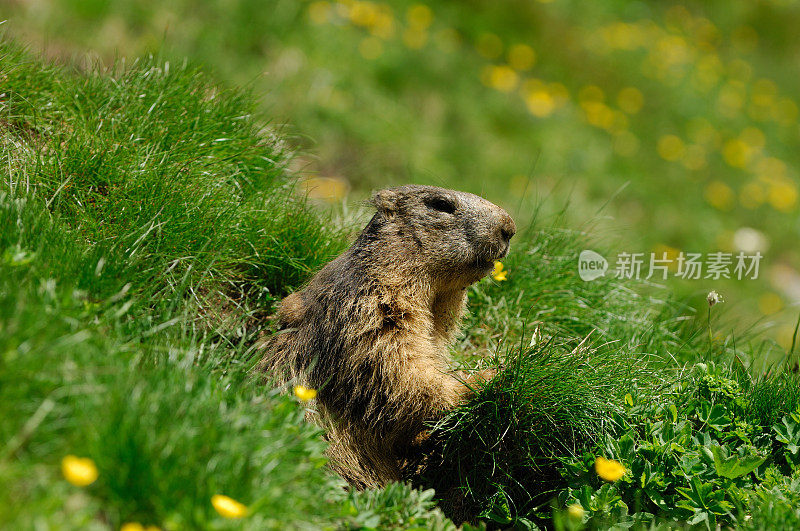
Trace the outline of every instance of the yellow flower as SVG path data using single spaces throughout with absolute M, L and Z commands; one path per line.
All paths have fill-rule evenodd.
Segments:
M 608 130 L 614 126 L 615 118 L 614 111 L 604 104 L 600 102 L 592 101 L 582 101 L 581 105 L 585 112 L 586 119 L 591 125 Z
M 739 139 L 733 139 L 726 142 L 723 148 L 723 157 L 727 164 L 736 168 L 745 168 L 751 159 L 752 151 L 751 147 L 743 141 Z
M 664 159 L 670 161 L 675 161 L 681 159 L 685 152 L 685 145 L 682 139 L 675 135 L 664 135 L 659 140 L 657 146 L 658 154 Z
M 733 190 L 727 185 L 719 181 L 713 181 L 708 184 L 705 190 L 705 198 L 712 206 L 720 210 L 726 211 L 731 209 L 734 205 L 735 196 Z
M 98 471 L 94 462 L 89 458 L 82 458 L 72 455 L 68 455 L 62 459 L 62 472 L 67 481 L 76 486 L 82 487 L 87 486 L 94 482 L 98 477 Z
M 536 53 L 531 47 L 525 44 L 515 44 L 508 49 L 508 61 L 511 67 L 519 71 L 529 70 L 535 63 L 536 59 Z
M 629 114 L 636 114 L 642 109 L 644 102 L 644 98 L 641 91 L 634 87 L 625 87 L 619 93 L 617 99 L 618 106 L 625 112 Z
M 296 385 L 293 390 L 294 394 L 302 401 L 306 401 L 314 399 L 317 395 L 317 390 L 313 389 L 300 385 Z
M 120 531 L 160 531 L 160 528 L 158 526 L 150 525 L 145 527 L 141 524 L 137 522 L 127 522 L 120 527 Z
M 378 14 L 377 6 L 370 2 L 354 2 L 349 13 L 350 18 L 353 24 L 364 27 L 370 27 L 374 24 Z
M 798 199 L 798 191 L 795 185 L 791 181 L 781 182 L 776 183 L 769 188 L 768 200 L 775 209 L 784 212 L 788 212 L 794 209 Z
M 550 93 L 546 89 L 541 89 L 529 93 L 524 96 L 526 104 L 529 110 L 534 116 L 542 118 L 548 116 L 555 110 L 556 102 Z
M 427 5 L 421 4 L 415 4 L 408 9 L 406 15 L 408 20 L 411 25 L 420 29 L 424 29 L 430 26 L 433 20 L 433 14 L 431 10 Z
M 595 466 L 596 473 L 603 479 L 607 481 L 612 482 L 619 480 L 624 475 L 626 471 L 625 467 L 620 463 L 614 460 L 607 459 L 601 456 L 596 459 Z
M 216 511 L 223 517 L 231 519 L 237 519 L 245 517 L 247 515 L 248 511 L 247 507 L 239 502 L 227 496 L 218 494 L 211 497 L 211 501 Z
M 391 11 L 381 10 L 378 13 L 374 22 L 369 29 L 369 32 L 374 36 L 384 39 L 388 39 L 392 37 L 395 31 L 394 20 Z
M 691 55 L 689 47 L 686 41 L 682 37 L 675 35 L 672 35 L 661 38 L 655 43 L 657 55 L 664 64 L 665 62 L 667 66 L 684 64 L 691 60 Z
M 484 68 L 482 72 L 482 80 L 484 84 L 497 90 L 503 92 L 509 92 L 515 89 L 518 85 L 519 79 L 517 72 L 507 65 L 489 65 Z
M 494 280 L 499 282 L 507 280 L 507 272 L 504 268 L 503 264 L 499 261 L 494 261 L 494 267 L 493 271 L 491 275 Z
M 329 19 L 331 11 L 331 6 L 329 2 L 325 1 L 316 1 L 308 6 L 308 15 L 312 23 L 318 25 L 325 24 Z

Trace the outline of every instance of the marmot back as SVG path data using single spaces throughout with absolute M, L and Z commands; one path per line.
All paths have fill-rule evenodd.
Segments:
M 332 466 L 355 487 L 374 487 L 401 479 L 405 462 L 414 457 L 416 443 L 424 433 L 426 421 L 434 420 L 466 399 L 472 379 L 449 372 L 448 349 L 457 332 L 466 299 L 466 288 L 492 271 L 494 261 L 505 256 L 516 229 L 511 216 L 494 204 L 472 194 L 428 186 L 407 186 L 375 192 L 370 200 L 378 211 L 350 248 L 323 268 L 304 289 L 283 299 L 278 313 L 279 331 L 268 341 L 262 369 L 288 380 L 318 389 L 317 408 L 331 443 L 329 452 Z

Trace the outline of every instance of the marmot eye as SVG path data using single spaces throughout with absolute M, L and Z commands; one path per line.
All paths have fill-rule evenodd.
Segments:
M 438 211 L 452 214 L 456 208 L 454 203 L 450 200 L 440 197 L 432 197 L 425 200 L 425 204 L 430 208 Z

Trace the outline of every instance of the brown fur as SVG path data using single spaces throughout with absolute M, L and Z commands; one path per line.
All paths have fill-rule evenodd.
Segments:
M 318 389 L 317 410 L 331 444 L 329 452 L 333 468 L 356 487 L 376 487 L 402 478 L 404 463 L 413 457 L 428 423 L 464 401 L 474 380 L 490 376 L 486 373 L 468 378 L 449 372 L 448 350 L 457 332 L 466 300 L 466 288 L 492 271 L 493 261 L 506 255 L 509 240 L 516 230 L 512 219 L 504 210 L 478 196 L 429 186 L 406 186 L 374 193 L 372 200 L 377 212 L 350 249 L 323 268 L 304 289 L 283 299 L 278 313 L 279 331 L 268 341 L 262 368 L 270 373 Z

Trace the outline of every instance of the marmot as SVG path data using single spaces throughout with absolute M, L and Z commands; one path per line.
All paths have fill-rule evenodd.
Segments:
M 458 329 L 466 301 L 466 288 L 491 272 L 495 260 L 506 256 L 516 228 L 513 220 L 503 209 L 476 195 L 430 186 L 411 185 L 374 192 L 370 202 L 378 210 L 350 248 L 327 265 L 300 291 L 283 298 L 278 313 L 279 331 L 268 340 L 261 368 L 272 375 L 317 389 L 317 410 L 330 442 L 331 466 L 352 485 L 360 488 L 381 486 L 403 478 L 403 468 L 426 429 L 425 425 L 466 400 L 475 381 L 491 376 L 485 372 L 467 376 L 448 372 L 448 350 Z

